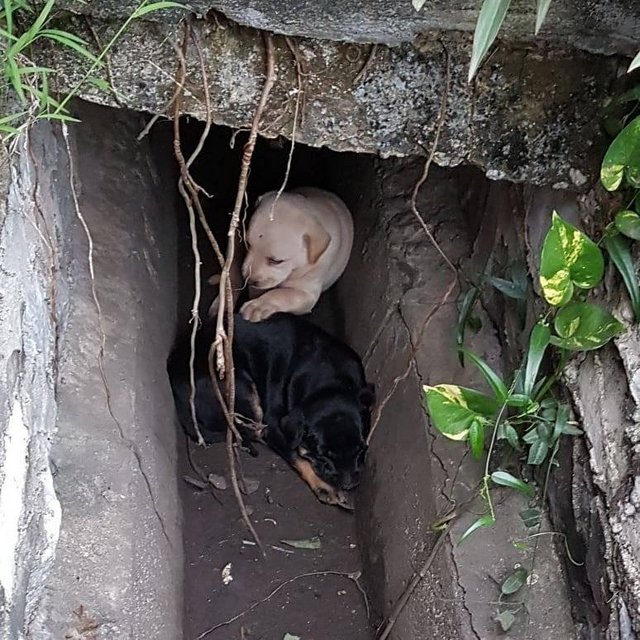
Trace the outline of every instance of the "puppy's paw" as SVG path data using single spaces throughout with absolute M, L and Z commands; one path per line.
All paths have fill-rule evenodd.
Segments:
M 244 319 L 251 322 L 259 322 L 268 318 L 279 311 L 278 307 L 262 297 L 247 301 L 242 307 L 240 311 Z
M 348 498 L 342 491 L 327 484 L 323 484 L 314 488 L 314 492 L 319 500 L 325 504 L 340 507 L 352 511 L 353 507 Z

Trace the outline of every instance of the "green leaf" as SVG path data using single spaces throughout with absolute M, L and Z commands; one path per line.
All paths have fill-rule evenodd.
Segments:
M 506 439 L 509 444 L 513 449 L 517 450 L 521 449 L 519 441 L 518 433 L 515 429 L 509 422 L 505 423 L 504 431 Z
M 484 0 L 476 25 L 474 34 L 472 55 L 468 77 L 469 82 L 473 79 L 481 63 L 495 39 L 498 32 L 504 20 L 507 11 L 510 4 L 510 0 Z
M 46 36 L 41 33 L 34 40 L 43 37 L 50 40 L 58 42 L 64 46 L 75 51 L 83 57 L 97 65 L 101 63 L 96 56 L 89 51 L 86 47 L 79 43 L 74 39 L 69 38 L 62 31 L 63 35 L 59 35 L 56 33 L 50 33 Z
M 509 576 L 508 576 L 501 586 L 501 591 L 503 595 L 512 595 L 516 593 L 525 585 L 528 576 L 528 572 L 524 567 L 519 567 Z
M 301 638 L 299 636 L 293 635 L 289 633 L 286 633 L 282 640 L 301 640 Z
M 510 610 L 505 610 L 496 615 L 495 621 L 499 623 L 501 628 L 503 632 L 508 632 L 516 620 L 515 616 Z
M 517 283 L 509 280 L 492 276 L 486 276 L 485 280 L 504 295 L 510 298 L 520 300 L 526 300 L 526 286 L 523 290 L 521 283 Z
M 541 514 L 540 510 L 533 508 L 532 508 L 521 511 L 519 514 L 526 528 L 531 528 L 536 527 L 540 524 L 541 518 Z
M 7 30 L 9 34 L 13 34 L 13 18 L 14 4 L 14 0 L 4 0 L 3 4 L 4 8 L 4 18 Z
M 634 70 L 638 68 L 640 68 L 640 52 L 638 52 L 638 53 L 634 58 L 631 63 L 627 71 L 627 73 L 629 73 Z
M 525 433 L 522 439 L 526 444 L 532 445 L 539 440 L 539 436 L 535 427 Z
M 531 445 L 528 453 L 527 464 L 532 465 L 540 465 L 545 459 L 549 450 L 549 444 L 544 440 L 537 438 Z
M 482 528 L 493 526 L 495 523 L 495 519 L 490 515 L 486 515 L 477 519 L 463 534 L 457 544 L 461 544 L 473 534 L 477 531 Z
M 569 423 L 569 415 L 570 413 L 568 405 L 564 404 L 560 404 L 557 411 L 552 438 L 553 443 L 562 435 L 582 435 L 582 431 L 573 424 Z
M 460 304 L 456 336 L 456 343 L 459 348 L 464 346 L 465 335 L 466 329 L 470 322 L 472 312 L 479 294 L 479 289 L 473 285 L 464 295 Z M 464 366 L 464 355 L 462 351 L 458 351 L 458 355 L 461 366 Z
M 474 420 L 485 422 L 487 418 L 494 416 L 499 407 L 495 399 L 474 390 L 454 385 L 443 384 L 434 387 L 428 386 L 423 387 L 429 413 L 436 429 L 445 436 L 453 440 L 462 441 L 467 439 L 471 425 Z
M 161 10 L 174 8 L 179 9 L 183 9 L 186 7 L 182 4 L 177 2 L 167 1 L 161 1 L 148 4 L 145 1 L 136 9 L 132 15 L 132 19 L 137 19 L 147 14 Z
M 42 10 L 30 28 L 26 31 L 12 44 L 7 53 L 7 57 L 11 58 L 15 57 L 19 54 L 35 40 L 45 24 L 48 21 L 50 14 L 54 7 L 56 0 L 47 0 Z
M 607 234 L 604 239 L 604 245 L 613 263 L 621 276 L 629 294 L 636 321 L 640 323 L 640 286 L 631 254 L 630 242 L 617 233 L 613 234 Z
M 537 11 L 536 18 L 535 35 L 539 35 L 538 34 L 545 19 L 551 4 L 551 0 L 537 0 Z
M 627 171 L 640 169 L 640 115 L 633 120 L 618 134 L 609 147 L 606 153 L 601 166 L 601 182 L 607 191 L 613 191 L 619 188 Z
M 418 12 L 421 10 L 424 5 L 426 1 L 427 0 L 412 0 L 412 5 L 414 9 Z
M 507 399 L 508 390 L 502 379 L 489 367 L 490 366 L 474 353 L 466 349 L 462 349 L 463 353 L 475 364 L 483 375 L 498 400 L 502 403 Z
M 624 326 L 610 314 L 596 305 L 584 302 L 573 302 L 560 310 L 554 320 L 554 328 L 559 337 L 553 336 L 550 341 L 555 345 L 568 350 L 589 350 L 598 349 L 624 330 Z
M 628 237 L 635 240 L 640 240 L 640 215 L 630 210 L 623 210 L 616 214 L 614 222 L 616 227 L 619 232 Z
M 95 77 L 91 77 L 87 79 L 87 83 L 93 85 L 103 92 L 107 93 L 111 93 L 112 89 L 111 85 L 108 82 L 101 78 Z
M 534 495 L 535 491 L 531 485 L 515 477 L 511 474 L 503 471 L 496 471 L 491 474 L 491 478 L 493 482 L 499 485 L 511 488 L 519 491 L 530 497 Z
M 482 458 L 484 451 L 484 439 L 485 441 L 484 427 L 483 423 L 478 420 L 474 420 L 471 424 L 469 430 L 469 441 L 473 457 L 477 459 Z
M 315 550 L 321 548 L 321 542 L 319 537 L 315 536 L 315 537 L 309 539 L 295 540 L 281 540 L 280 542 L 293 548 L 300 549 L 304 549 Z
M 565 221 L 554 211 L 552 215 L 552 224 L 546 236 L 542 249 L 540 269 L 540 285 L 544 296 L 548 303 L 554 306 L 562 306 L 570 300 L 573 294 L 574 286 L 587 289 L 594 287 L 600 282 L 604 273 L 604 261 L 602 253 L 596 244 L 582 232 Z
M 539 322 L 532 329 L 529 340 L 529 345 L 526 364 L 524 382 L 524 395 L 530 397 L 534 388 L 540 365 L 547 347 L 550 341 L 550 330 L 548 326 Z

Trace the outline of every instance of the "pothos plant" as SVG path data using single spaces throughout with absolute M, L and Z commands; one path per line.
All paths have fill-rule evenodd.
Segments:
M 441 384 L 423 387 L 427 408 L 434 426 L 444 436 L 467 445 L 475 458 L 485 457 L 485 469 L 480 494 L 486 506 L 485 512 L 462 534 L 461 542 L 480 529 L 495 524 L 496 516 L 490 490 L 499 484 L 534 498 L 535 490 L 531 483 L 493 465 L 496 443 L 501 442 L 522 458 L 526 465 L 537 467 L 547 461 L 551 470 L 562 437 L 577 435 L 582 432 L 571 418 L 570 406 L 560 399 L 555 389 L 569 360 L 576 353 L 599 349 L 624 330 L 624 325 L 608 311 L 589 299 L 590 291 L 602 281 L 605 270 L 605 253 L 620 274 L 628 292 L 636 321 L 640 323 L 640 287 L 632 254 L 633 242 L 640 239 L 640 116 L 632 117 L 640 105 L 640 90 L 636 89 L 624 95 L 618 104 L 626 105 L 617 135 L 608 148 L 601 167 L 601 183 L 609 191 L 618 191 L 625 205 L 613 216 L 598 243 L 553 212 L 550 228 L 544 240 L 539 261 L 539 286 L 547 307 L 531 331 L 522 359 L 513 376 L 504 380 L 482 358 L 460 346 L 461 353 L 477 366 L 487 383 L 490 393 L 451 384 Z M 489 277 L 489 282 L 507 296 L 522 300 L 526 284 L 521 273 L 510 280 Z M 551 356 L 555 366 L 550 374 L 543 375 L 541 365 L 545 356 Z

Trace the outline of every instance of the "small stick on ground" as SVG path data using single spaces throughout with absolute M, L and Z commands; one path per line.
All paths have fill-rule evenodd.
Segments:
M 370 443 L 380 420 L 383 410 L 395 392 L 399 384 L 408 377 L 414 362 L 414 359 L 422 344 L 423 337 L 427 327 L 436 312 L 445 305 L 453 293 L 458 283 L 458 270 L 442 249 L 428 227 L 417 207 L 417 197 L 421 188 L 427 179 L 431 165 L 435 156 L 446 112 L 448 98 L 450 87 L 450 58 L 444 43 L 441 43 L 443 48 L 445 68 L 444 83 L 438 119 L 433 142 L 430 152 L 425 162 L 422 173 L 415 185 L 412 192 L 410 203 L 411 210 L 434 247 L 442 257 L 449 268 L 453 271 L 454 277 L 445 294 L 438 304 L 430 310 L 421 326 L 419 333 L 411 351 L 405 371 L 394 379 L 390 389 L 382 400 L 377 406 L 372 419 L 372 425 L 367 440 L 367 445 Z
M 365 601 L 368 611 L 368 601 L 365 593 L 359 583 L 360 572 L 318 571 L 298 575 L 283 582 L 274 589 L 264 598 L 254 603 L 249 607 L 227 620 L 211 627 L 199 635 L 195 640 L 201 640 L 220 628 L 226 627 L 240 619 L 261 605 L 267 602 L 286 586 L 300 579 L 311 577 L 334 576 L 344 577 L 354 582 L 360 591 L 365 597 Z
M 448 534 L 448 529 L 441 532 L 434 545 L 429 555 L 419 570 L 414 575 L 412 579 L 397 601 L 391 614 L 388 618 L 382 633 L 377 640 L 386 640 L 392 631 L 398 619 L 411 597 L 417 587 L 426 576 Z

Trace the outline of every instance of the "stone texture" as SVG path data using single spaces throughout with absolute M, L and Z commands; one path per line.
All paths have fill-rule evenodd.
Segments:
M 558 46 L 498 47 L 473 84 L 466 83 L 471 38 L 463 33 L 424 34 L 412 44 L 395 47 L 359 45 L 301 38 L 295 44 L 303 69 L 303 98 L 296 141 L 314 146 L 391 156 L 424 155 L 432 146 L 446 82 L 445 46 L 450 69 L 450 82 L 436 162 L 445 167 L 467 162 L 479 166 L 492 178 L 568 187 L 577 179 L 581 184 L 596 177 L 604 143 L 598 125 L 601 107 L 621 64 L 620 59 L 600 57 Z M 193 20 L 193 28 L 202 49 L 209 88 L 213 122 L 245 129 L 250 123 L 264 79 L 264 45 L 260 33 L 221 19 Z M 174 91 L 176 60 L 174 45 L 182 40 L 181 28 L 173 23 L 134 23 L 109 55 L 109 76 L 118 92 L 120 103 L 136 110 L 165 114 Z M 277 81 L 265 114 L 260 133 L 266 136 L 291 135 L 297 87 L 295 59 L 282 37 L 276 38 Z M 201 66 L 192 43 L 187 50 L 187 93 L 181 111 L 204 120 L 206 115 Z M 40 62 L 62 68 L 62 86 L 75 86 L 83 71 L 76 58 L 61 56 L 51 60 L 51 50 L 46 49 Z M 80 92 L 86 99 L 114 105 L 114 98 L 88 85 Z M 93 17 L 93 26 L 105 42 L 119 24 Z M 79 20 L 71 29 L 80 33 L 87 25 Z M 359 77 L 371 54 L 372 58 L 364 74 Z
M 457 361 L 453 328 L 457 320 L 455 279 L 409 209 L 409 195 L 422 167 L 414 161 L 380 161 L 377 176 L 355 167 L 348 174 L 358 176 L 356 195 L 338 181 L 333 185 L 348 201 L 356 215 L 357 238 L 350 266 L 338 285 L 338 295 L 343 303 L 346 337 L 365 358 L 369 377 L 376 381 L 379 403 L 393 390 L 371 444 L 366 479 L 360 495 L 357 514 L 363 539 L 366 573 L 375 612 L 381 618 L 387 617 L 413 574 L 426 558 L 437 536 L 431 526 L 455 506 L 458 518 L 450 535 L 455 542 L 484 508 L 476 493 L 484 468 L 464 455 L 466 449 L 435 434 L 422 407 L 421 385 L 448 382 L 477 386 L 482 383 L 471 368 L 462 369 Z M 521 614 L 513 628 L 513 637 L 547 640 L 575 638 L 560 557 L 551 539 L 540 544 L 536 550 L 513 546 L 528 535 L 518 514 L 528 505 L 519 495 L 495 492 L 499 526 L 477 534 L 459 547 L 448 540 L 396 623 L 392 638 L 446 639 L 499 637 L 495 603 L 499 598 L 499 584 L 519 565 L 534 566 L 535 580 L 523 595 L 530 615 L 528 622 Z M 477 274 L 487 262 L 495 237 L 485 232 L 477 213 L 493 206 L 488 219 L 498 212 L 514 214 L 508 205 L 509 186 L 497 185 L 500 197 L 483 197 L 483 181 L 474 182 L 478 175 L 460 170 L 448 173 L 434 167 L 417 204 L 448 258 Z M 473 349 L 499 371 L 505 356 L 488 314 L 482 313 L 484 330 L 470 341 Z M 469 218 L 461 197 L 472 182 L 475 190 Z M 410 370 L 406 369 L 425 318 L 429 321 Z M 484 245 L 483 235 L 488 237 L 489 251 Z
M 429 31 L 473 31 L 481 3 L 462 0 L 426 0 L 420 12 L 415 11 L 410 0 L 323 0 L 303 3 L 293 0 L 192 0 L 188 5 L 202 16 L 215 9 L 241 25 L 283 34 L 350 42 L 375 42 L 392 45 L 409 41 Z M 513 0 L 499 37 L 509 41 L 526 42 L 539 41 L 571 46 L 595 52 L 636 54 L 638 46 L 637 35 L 640 30 L 640 8 L 635 0 L 569 0 L 551 3 L 550 11 L 539 35 L 534 37 L 535 5 L 525 0 Z M 138 6 L 135 0 L 91 2 L 85 7 L 69 0 L 60 3 L 79 11 L 88 11 L 102 16 L 124 18 Z M 173 12 L 162 15 L 163 20 L 177 19 L 179 14 Z
M 52 564 L 60 527 L 61 506 L 54 492 L 49 455 L 57 414 L 55 395 L 57 368 L 57 334 L 64 310 L 54 305 L 64 303 L 64 292 L 56 292 L 57 272 L 57 220 L 59 202 L 50 202 L 51 174 L 41 175 L 32 155 L 34 142 L 20 139 L 17 153 L 9 157 L 3 153 L 0 165 L 0 541 L 0 637 L 10 639 L 22 637 L 34 613 Z M 43 126 L 42 137 L 51 143 L 51 131 Z M 55 154 L 45 154 L 52 163 Z
M 89 637 L 105 640 L 151 638 L 174 640 L 180 636 L 182 545 L 176 479 L 176 431 L 165 363 L 173 338 L 176 268 L 173 192 L 166 198 L 161 185 L 174 183 L 163 161 L 155 167 L 151 142 L 135 143 L 139 118 L 123 112 L 116 114 L 91 105 L 78 107 L 84 124 L 70 135 L 79 210 L 92 234 L 95 293 L 101 305 L 104 336 L 104 381 L 97 362 L 102 342 L 89 268 L 87 239 L 72 198 L 68 157 L 63 138 L 42 124 L 33 131 L 29 142 L 13 165 L 12 198 L 3 226 L 2 286 L 2 403 L 4 454 L 11 456 L 2 485 L 20 505 L 19 520 L 2 512 L 3 539 L 1 568 L 15 562 L 13 585 L 6 570 L 0 572 L 5 595 L 3 639 L 33 638 L 38 640 Z

